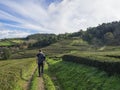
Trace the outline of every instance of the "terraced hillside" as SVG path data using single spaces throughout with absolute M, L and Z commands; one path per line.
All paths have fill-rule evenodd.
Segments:
M 48 56 L 52 57 L 56 56 L 54 57 L 59 57 L 67 53 L 70 53 L 78 51 L 82 51 L 91 50 L 92 48 L 92 46 L 87 44 L 84 40 L 83 42 L 80 38 L 74 38 L 76 39 L 72 39 L 68 40 L 70 39 L 60 41 L 47 47 L 43 48 L 43 49 Z
M 93 50 L 93 47 L 92 46 L 87 44 L 86 42 L 81 40 L 82 39 L 76 38 L 74 39 L 68 40 L 70 39 L 60 41 L 56 43 L 52 44 L 49 46 L 42 48 L 43 50 L 44 53 L 45 51 L 46 56 L 51 57 L 59 57 L 66 53 L 71 53 L 76 51 L 80 51 Z M 15 53 L 10 57 L 13 58 L 21 58 L 34 57 L 40 48 L 36 48 L 32 49 L 20 50 L 21 51 Z

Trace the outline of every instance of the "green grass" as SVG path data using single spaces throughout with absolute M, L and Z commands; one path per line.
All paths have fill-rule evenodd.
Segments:
M 29 58 L 27 59 L 20 59 L 14 60 L 0 61 L 0 68 L 1 66 L 0 71 L 0 89 L 3 90 L 21 90 L 25 87 L 24 84 L 30 79 L 32 72 L 33 70 L 34 72 L 35 67 L 36 63 L 35 65 L 35 60 L 33 58 Z
M 44 73 L 43 77 L 45 85 L 45 89 L 48 90 L 56 90 L 55 86 L 50 76 L 50 73 L 48 69 L 49 68 L 47 62 L 45 65 L 45 73 L 44 71 L 45 75 Z
M 104 46 L 98 49 L 98 50 L 103 51 L 119 51 L 120 50 L 120 46 L 119 45 L 117 46 Z
M 76 39 L 71 42 L 71 45 L 74 46 L 80 46 L 84 45 L 84 46 L 88 45 L 87 42 L 86 42 L 79 38 L 80 39 Z
M 103 71 L 101 71 L 95 68 L 79 64 L 68 62 L 63 61 L 59 60 L 55 61 L 56 60 L 48 60 L 49 66 L 50 64 L 49 68 L 51 73 L 55 73 L 53 74 L 56 75 L 57 79 L 62 87 L 62 90 L 120 90 L 120 85 L 119 87 L 120 79 L 120 75 L 117 75 L 109 76 Z
M 54 85 L 49 75 L 45 74 L 44 76 L 45 88 L 47 90 L 56 90 Z
M 24 40 L 20 39 L 4 39 L 6 40 L 1 40 L 0 42 L 0 46 L 9 46 L 19 44 L 24 42 Z
M 14 45 L 14 43 L 10 41 L 0 41 L 0 46 L 9 46 Z
M 37 70 L 36 70 L 32 78 L 29 88 L 31 90 L 38 90 L 38 83 L 39 85 L 38 80 L 38 75 Z
M 23 40 L 18 40 L 20 39 L 16 40 L 14 39 L 10 41 L 17 44 L 23 43 L 25 41 Z

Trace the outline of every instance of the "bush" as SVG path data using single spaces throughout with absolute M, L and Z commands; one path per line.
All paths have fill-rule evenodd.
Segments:
M 10 50 L 8 48 L 4 48 L 2 51 L 1 59 L 2 58 L 4 60 L 6 60 L 10 58 L 11 54 Z

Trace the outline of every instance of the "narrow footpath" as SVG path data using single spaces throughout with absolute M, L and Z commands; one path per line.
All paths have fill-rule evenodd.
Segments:
M 42 77 L 38 77 L 38 90 L 45 90 L 43 78 Z
M 36 73 L 37 71 L 37 67 L 32 73 L 32 75 L 31 75 L 29 80 L 27 81 L 26 82 L 24 86 L 23 85 L 24 89 L 25 90 L 45 90 L 43 78 L 42 76 L 40 77 L 38 77 Z M 34 85 L 38 87 L 34 88 L 31 88 L 32 83 L 33 79 L 37 79 L 35 81 L 36 85 Z

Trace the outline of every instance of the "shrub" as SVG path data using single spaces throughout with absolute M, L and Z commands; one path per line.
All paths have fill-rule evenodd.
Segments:
M 2 58 L 4 60 L 6 60 L 10 58 L 11 54 L 10 50 L 8 48 L 4 48 L 2 51 L 1 59 Z

